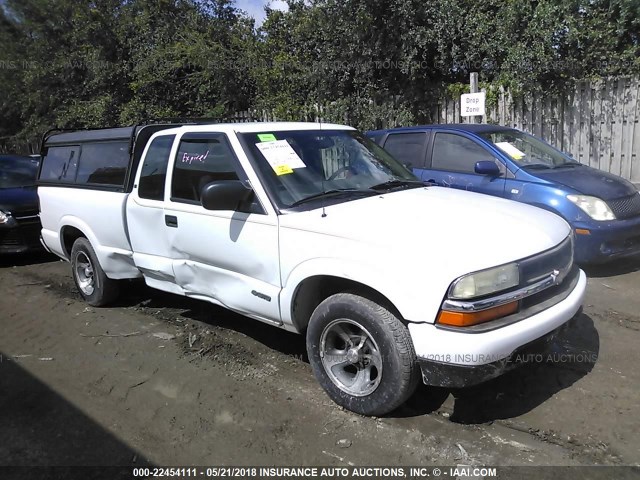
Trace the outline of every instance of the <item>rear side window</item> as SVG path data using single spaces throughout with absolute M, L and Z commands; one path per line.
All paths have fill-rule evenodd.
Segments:
M 164 200 L 165 185 L 168 161 L 175 135 L 157 136 L 150 145 L 144 160 L 138 187 L 138 197 L 153 200 Z
M 374 142 L 379 145 L 381 144 L 382 136 L 383 138 L 384 134 L 380 134 L 372 135 L 367 134 L 368 137 Z
M 95 143 L 82 145 L 79 164 L 77 174 L 76 183 L 81 184 L 93 184 L 117 186 L 123 186 L 129 162 L 129 146 L 128 142 L 106 142 L 104 143 Z
M 74 183 L 78 167 L 80 148 L 79 146 L 62 146 L 58 147 L 49 147 L 46 155 L 44 158 L 40 178 L 41 181 L 50 182 L 59 182 Z
M 239 180 L 236 172 L 234 156 L 224 134 L 202 133 L 192 133 L 183 136 L 179 146 L 173 173 L 172 188 L 172 200 L 179 202 L 192 203 L 200 203 L 200 193 L 203 187 L 211 182 L 221 180 Z
M 404 133 L 390 134 L 387 138 L 384 147 L 390 154 L 403 164 L 418 167 L 422 166 L 424 162 L 426 141 L 427 141 L 427 134 L 422 132 L 420 133 Z
M 457 134 L 443 133 L 437 133 L 434 142 L 432 158 L 432 168 L 439 170 L 447 170 L 468 173 L 475 173 L 475 163 L 481 161 L 494 161 L 495 157 L 487 150 L 472 140 Z

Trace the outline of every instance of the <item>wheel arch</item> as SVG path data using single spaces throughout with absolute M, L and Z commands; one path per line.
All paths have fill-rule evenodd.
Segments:
M 66 255 L 67 259 L 70 259 L 71 250 L 75 241 L 79 238 L 84 237 L 89 241 L 94 249 L 100 248 L 100 243 L 93 230 L 84 220 L 72 215 L 67 215 L 60 219 L 58 228 L 61 247 L 64 254 Z
M 378 290 L 362 282 L 334 275 L 318 274 L 306 278 L 299 283 L 294 291 L 290 307 L 291 322 L 295 330 L 302 333 L 306 331 L 311 314 L 322 301 L 337 293 L 351 293 L 356 294 L 375 302 L 387 309 L 399 319 L 404 322 L 404 318 L 393 302 L 386 296 Z
M 80 229 L 74 226 L 66 225 L 61 228 L 60 232 L 60 236 L 62 248 L 66 258 L 70 260 L 71 256 L 71 252 L 74 244 L 77 239 L 82 238 L 88 238 L 86 234 Z
M 86 238 L 89 242 L 94 250 L 100 265 L 109 278 L 115 279 L 136 278 L 142 276 L 139 270 L 135 265 L 133 259 L 133 252 L 129 250 L 125 250 L 105 245 L 100 241 L 96 231 L 85 221 L 77 217 L 69 215 L 62 218 L 58 224 L 58 239 L 62 255 L 69 261 L 71 260 L 71 250 L 75 241 L 79 238 Z

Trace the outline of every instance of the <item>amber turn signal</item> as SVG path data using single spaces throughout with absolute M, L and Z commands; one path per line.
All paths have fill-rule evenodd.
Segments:
M 457 312 L 442 310 L 438 316 L 438 323 L 445 325 L 460 327 L 466 327 L 486 322 L 509 315 L 518 311 L 518 301 L 513 302 L 484 310 L 475 312 Z
M 576 234 L 581 235 L 589 235 L 591 234 L 590 230 L 586 229 L 582 229 L 578 228 L 576 229 L 575 230 Z

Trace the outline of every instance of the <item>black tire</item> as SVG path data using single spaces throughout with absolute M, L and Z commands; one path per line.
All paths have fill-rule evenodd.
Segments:
M 364 415 L 381 416 L 394 410 L 404 403 L 414 392 L 419 381 L 420 376 L 415 353 L 408 329 L 396 316 L 375 302 L 354 294 L 340 293 L 326 299 L 314 310 L 309 323 L 306 339 L 308 356 L 315 376 L 320 384 L 334 402 L 353 412 Z M 355 343 L 360 344 L 364 336 L 372 337 L 357 349 Z M 339 344 L 345 338 L 344 332 L 349 339 L 342 348 Z M 382 366 L 377 376 L 376 361 Z M 375 359 L 377 350 L 381 358 Z M 347 345 L 352 341 L 352 349 Z M 339 363 L 331 366 L 331 362 Z
M 100 265 L 94 250 L 87 238 L 81 237 L 74 242 L 71 253 L 72 276 L 80 294 L 88 304 L 98 307 L 105 306 L 112 302 L 117 298 L 119 291 L 119 286 L 118 282 L 107 277 Z M 85 266 L 88 264 L 89 271 Z

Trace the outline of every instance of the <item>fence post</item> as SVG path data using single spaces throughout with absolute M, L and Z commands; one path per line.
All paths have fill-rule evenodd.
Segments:
M 479 93 L 479 84 L 478 79 L 479 75 L 478 72 L 471 72 L 470 75 L 470 93 Z M 477 116 L 474 116 L 470 117 L 470 123 L 480 123 L 482 122 L 482 118 L 478 119 Z

